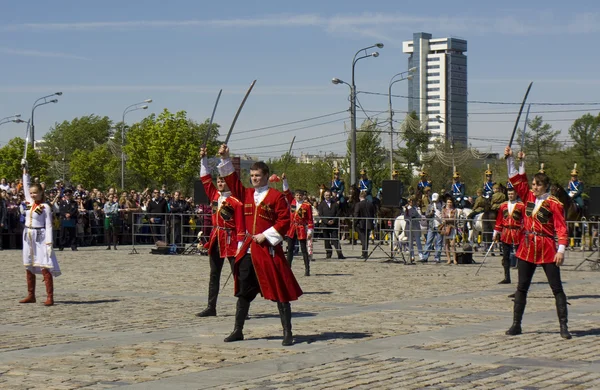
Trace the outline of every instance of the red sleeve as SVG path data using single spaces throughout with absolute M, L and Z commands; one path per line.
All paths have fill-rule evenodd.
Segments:
M 500 233 L 502 232 L 504 219 L 504 211 L 508 206 L 506 202 L 502 204 L 501 205 L 497 213 L 496 222 L 494 230 Z
M 529 188 L 528 180 L 526 174 L 518 174 L 509 179 L 509 180 L 518 196 L 525 202 L 526 202 L 528 198 Z
M 212 177 L 209 173 L 209 175 L 202 176 L 201 179 L 203 186 L 208 197 L 209 201 L 211 201 L 215 198 L 215 194 L 218 192 L 212 181 Z
M 558 241 L 558 244 L 568 246 L 568 231 L 565 220 L 564 215 L 563 205 L 558 200 L 550 202 L 552 210 L 551 210 L 553 215 L 554 227 Z
M 243 202 L 245 193 L 245 188 L 239 178 L 235 171 L 223 178 L 228 186 L 229 190 L 231 191 L 231 195 Z
M 278 193 L 276 198 L 274 202 L 274 206 L 277 218 L 273 226 L 276 231 L 284 238 L 289 229 L 290 225 L 290 213 L 288 203 L 282 193 Z
M 236 200 L 234 213 L 236 233 L 237 238 L 238 242 L 243 242 L 246 233 L 244 216 L 243 213 L 243 203 L 236 198 Z
M 307 203 L 307 209 L 308 217 L 307 228 L 310 229 L 314 229 L 314 223 L 313 218 L 312 207 L 311 205 Z

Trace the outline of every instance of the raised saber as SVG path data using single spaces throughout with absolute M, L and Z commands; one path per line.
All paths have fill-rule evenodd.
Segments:
M 523 109 L 527 99 L 529 93 L 532 86 L 533 82 L 530 82 L 520 108 L 513 130 L 508 146 L 511 147 L 513 142 L 520 119 Z
M 285 163 L 283 172 L 286 172 L 287 167 L 289 159 L 289 156 L 291 156 L 291 153 L 296 136 L 294 136 L 291 142 L 290 147 L 287 154 L 286 163 Z
M 27 159 L 27 155 L 29 140 L 29 136 L 30 120 L 28 120 L 26 130 L 25 136 L 25 140 L 24 153 L 23 160 L 25 160 Z
M 526 130 L 528 122 L 528 118 L 530 110 L 531 104 L 528 104 L 528 108 L 526 114 L 525 121 L 522 133 L 521 140 L 521 150 L 522 152 L 524 148 L 525 136 Z
M 221 89 L 218 94 L 212 113 L 209 123 L 209 127 L 208 127 L 203 145 L 203 148 L 206 148 L 208 142 L 210 137 L 213 121 L 218 104 L 222 93 L 222 89 Z
M 224 142 L 226 144 L 227 144 L 240 113 L 246 101 L 256 82 L 256 80 L 254 80 L 251 84 L 242 101 L 238 109 L 231 125 L 228 133 Z
M 496 241 L 493 241 L 485 255 L 483 260 L 475 275 L 477 276 L 481 268 L 485 262 L 485 261 L 487 258 L 493 247 L 496 243 Z

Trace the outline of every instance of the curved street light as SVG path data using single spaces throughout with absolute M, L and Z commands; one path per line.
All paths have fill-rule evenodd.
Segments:
M 350 109 L 351 113 L 351 148 L 350 171 L 350 182 L 353 187 L 356 183 L 356 131 L 356 96 L 355 73 L 355 65 L 359 60 L 370 57 L 379 57 L 379 52 L 366 53 L 368 49 L 375 48 L 382 48 L 384 47 L 383 43 L 378 43 L 358 50 L 355 54 L 352 61 L 352 74 L 351 85 L 337 78 L 332 79 L 332 84 L 338 84 L 342 83 L 348 85 L 350 88 L 350 97 L 351 105 Z M 362 56 L 358 55 L 364 52 Z
M 46 100 L 49 98 L 55 96 L 60 96 L 64 93 L 60 92 L 55 92 L 55 93 L 39 98 L 35 101 L 32 108 L 30 121 L 29 124 L 29 129 L 32 147 L 34 147 L 35 137 L 34 114 L 35 109 L 40 106 L 51 103 L 57 103 L 59 99 Z M 41 101 L 41 103 L 37 103 Z
M 388 91 L 389 115 L 390 137 L 390 178 L 393 179 L 393 152 L 394 148 L 393 139 L 393 123 L 392 96 L 391 92 L 393 84 L 401 81 L 413 79 L 412 73 L 417 70 L 417 67 L 413 67 L 408 70 L 395 74 L 390 80 Z M 400 78 L 396 79 L 397 76 L 401 76 Z
M 125 108 L 122 115 L 121 138 L 121 188 L 123 191 L 125 187 L 124 180 L 124 168 L 125 164 L 124 149 L 124 137 L 125 119 L 125 115 L 128 113 L 139 110 L 143 110 L 148 109 L 149 106 L 144 103 L 151 103 L 154 101 L 151 99 L 146 99 L 146 100 L 131 105 Z

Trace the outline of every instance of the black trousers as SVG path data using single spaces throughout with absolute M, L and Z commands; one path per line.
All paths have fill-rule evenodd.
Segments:
M 222 270 L 225 260 L 225 258 L 220 257 L 218 244 L 217 246 L 216 242 L 210 250 L 209 259 L 210 270 L 209 279 L 209 307 L 216 307 L 216 303 L 220 288 L 220 281 Z M 233 257 L 226 258 L 230 265 L 231 272 L 233 272 L 233 267 L 235 258 Z
M 519 259 L 518 262 L 518 280 L 517 291 L 525 297 L 526 297 L 528 291 L 531 284 L 532 279 L 537 267 L 536 264 Z M 554 296 L 564 292 L 563 290 L 559 267 L 555 263 L 541 264 L 554 295 Z
M 292 264 L 294 248 L 297 242 L 299 242 L 303 258 L 305 265 L 309 262 L 308 252 L 306 239 L 302 240 L 298 240 L 297 236 L 295 234 L 293 238 L 287 237 L 287 260 L 291 267 Z
M 339 255 L 341 252 L 338 235 L 338 225 L 331 226 L 325 224 L 322 231 L 322 236 L 324 240 L 324 245 L 326 253 L 326 257 L 332 257 L 332 247 L 336 249 Z
M 237 270 L 237 274 L 239 290 L 235 295 L 236 297 L 244 299 L 251 303 L 260 291 L 260 286 L 252 263 L 251 254 L 247 253 L 238 263 Z
M 359 238 L 361 242 L 362 248 L 362 256 L 366 258 L 368 255 L 368 247 L 370 230 L 368 229 L 364 229 L 359 227 L 358 230 Z
M 76 226 L 71 227 L 61 226 L 60 229 L 60 248 L 69 247 L 76 248 Z

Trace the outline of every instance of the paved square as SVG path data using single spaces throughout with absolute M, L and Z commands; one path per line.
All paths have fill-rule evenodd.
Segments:
M 55 307 L 44 308 L 45 286 L 38 275 L 36 304 L 17 304 L 27 293 L 20 251 L 0 251 L 0 264 L 4 272 L 0 289 L 0 389 L 104 389 L 117 387 L 127 389 L 281 389 L 285 388 L 338 389 L 415 389 L 420 388 L 451 389 L 587 389 L 600 388 L 600 274 L 583 265 L 581 272 L 573 270 L 587 254 L 569 251 L 563 273 L 564 287 L 570 303 L 569 323 L 573 340 L 561 340 L 553 297 L 542 271 L 535 274 L 523 323 L 524 334 L 513 338 L 504 335 L 512 320 L 512 300 L 506 296 L 515 290 L 516 270 L 512 271 L 513 285 L 497 285 L 503 274 L 498 257 L 489 257 L 477 277 L 477 265 L 422 264 L 410 266 L 391 261 L 379 248 L 366 263 L 359 259 L 359 247 L 343 247 L 348 260 L 325 260 L 321 242 L 316 242 L 310 277 L 304 277 L 301 257 L 297 256 L 293 266 L 305 294 L 292 305 L 295 346 L 281 347 L 282 331 L 276 305 L 259 297 L 252 305 L 244 331 L 246 341 L 226 344 L 221 340 L 232 331 L 235 304 L 231 279 L 218 299 L 218 317 L 200 319 L 193 315 L 205 307 L 209 269 L 207 256 L 150 255 L 150 248 L 139 249 L 140 254 L 130 255 L 127 246 L 108 252 L 99 247 L 57 253 L 64 274 L 55 280 Z M 229 274 L 223 270 L 222 285 Z

